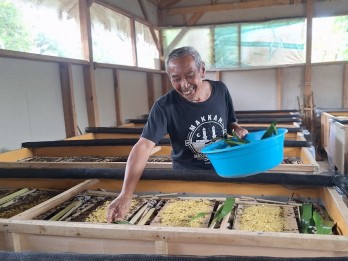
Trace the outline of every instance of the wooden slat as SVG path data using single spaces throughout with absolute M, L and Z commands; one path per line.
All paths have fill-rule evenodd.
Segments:
M 306 2 L 302 0 L 261 0 L 263 1 L 257 0 L 252 1 L 248 1 L 227 3 L 204 5 L 186 7 L 168 8 L 163 10 L 164 15 L 180 15 L 190 13 L 202 13 L 222 11 L 230 10 L 258 8 L 269 7 L 283 5 L 288 5 L 303 4 Z M 316 0 L 319 1 L 323 1 L 323 0 Z M 329 0 L 324 0 L 325 1 Z
M 59 57 L 52 56 L 39 54 L 34 54 L 21 52 L 17 51 L 5 50 L 0 49 L 0 57 L 4 57 L 18 59 L 36 61 L 46 62 L 63 63 L 68 63 L 80 65 L 85 65 L 89 63 L 90 62 L 80 59 L 75 59 Z
M 347 235 L 348 231 L 348 212 L 347 207 L 343 201 L 342 202 L 342 197 L 336 192 L 334 188 L 322 188 L 323 192 L 322 193 L 322 197 L 324 201 L 325 207 L 329 213 L 331 218 L 337 223 L 337 226 L 340 233 L 344 235 Z
M 277 95 L 277 100 L 276 105 L 277 103 L 277 109 L 279 109 L 279 111 L 282 107 L 282 98 L 283 80 L 283 68 L 277 68 L 276 71 L 276 77 L 277 87 L 276 91 Z
M 131 36 L 132 48 L 133 64 L 134 66 L 138 67 L 138 62 L 136 46 L 136 36 L 135 23 L 135 19 L 133 18 L 129 19 L 131 20 L 130 22 Z
M 65 125 L 66 137 L 70 137 L 77 136 L 78 134 L 77 122 L 75 106 L 74 91 L 73 85 L 72 74 L 71 64 L 64 63 L 59 65 L 60 76 L 63 106 L 64 117 Z
M 91 179 L 85 181 L 62 193 L 36 206 L 17 215 L 10 218 L 11 219 L 20 220 L 31 219 L 38 216 L 39 215 L 46 212 L 51 209 L 63 203 L 68 200 L 72 197 L 78 194 L 96 184 L 100 181 L 96 179 Z
M 159 44 L 159 41 L 154 29 L 154 28 L 149 18 L 149 16 L 145 5 L 143 1 L 144 0 L 138 0 L 139 5 L 145 18 L 145 20 L 152 26 L 149 26 L 150 32 L 152 36 L 158 51 L 159 53 L 161 49 L 161 48 Z
M 88 124 L 92 127 L 99 126 L 99 114 L 98 110 L 97 101 L 95 81 L 95 77 L 93 61 L 92 39 L 91 32 L 91 24 L 90 15 L 89 4 L 88 0 L 79 0 L 79 6 L 81 34 L 83 48 L 84 58 L 89 61 L 88 65 L 83 66 L 83 70 L 85 89 L 86 102 L 88 119 Z
M 313 4 L 312 0 L 307 0 L 307 19 L 306 42 L 306 62 L 305 69 L 304 100 L 304 105 L 305 123 L 312 133 L 314 132 L 313 125 L 313 113 L 314 109 L 312 89 L 312 82 L 311 84 L 312 72 L 311 58 L 312 50 L 312 31 L 313 9 Z
M 115 102 L 116 118 L 116 122 L 117 126 L 121 125 L 122 124 L 121 111 L 121 107 L 119 81 L 119 70 L 117 69 L 113 69 L 113 76 L 114 92 Z

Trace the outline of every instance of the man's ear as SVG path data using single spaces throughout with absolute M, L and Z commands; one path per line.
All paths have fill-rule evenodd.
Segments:
M 206 63 L 202 62 L 201 69 L 201 78 L 205 78 L 206 73 L 205 64 Z

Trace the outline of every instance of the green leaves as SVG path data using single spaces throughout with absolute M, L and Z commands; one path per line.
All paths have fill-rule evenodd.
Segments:
M 220 222 L 227 214 L 231 212 L 234 206 L 235 202 L 235 198 L 227 198 L 224 204 L 220 207 L 216 213 L 212 222 Z
M 316 211 L 313 211 L 313 208 L 311 203 L 303 203 L 301 209 L 301 230 L 300 228 L 301 233 L 312 234 L 324 234 L 328 235 L 332 234 L 332 229 L 335 224 L 334 222 L 328 220 L 324 220 Z
M 220 222 L 227 214 L 231 212 L 234 206 L 235 202 L 235 198 L 226 198 L 226 199 L 223 205 L 217 210 L 211 223 Z M 208 215 L 212 213 L 202 212 L 200 213 L 199 213 L 193 217 L 192 217 L 190 221 L 207 216 Z
M 267 138 L 271 137 L 271 136 L 279 134 L 278 133 L 278 131 L 276 126 L 276 122 L 273 122 L 267 129 L 266 131 L 261 138 L 261 140 Z
M 324 220 L 317 212 L 313 212 L 313 219 L 315 224 L 316 230 L 316 234 L 324 234 L 328 235 L 332 234 L 332 229 L 335 223 L 331 221 Z

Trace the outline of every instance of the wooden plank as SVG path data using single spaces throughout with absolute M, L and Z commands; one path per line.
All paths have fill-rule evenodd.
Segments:
M 223 245 L 244 247 L 248 246 L 250 254 L 257 255 L 261 252 L 252 251 L 249 249 L 254 247 L 264 249 L 269 256 L 274 256 L 274 251 L 285 250 L 280 256 L 302 256 L 307 253 L 305 256 L 321 256 L 325 255 L 334 256 L 343 256 L 348 254 L 348 241 L 346 237 L 339 236 L 299 234 L 286 233 L 282 234 L 273 232 L 265 233 L 236 231 L 232 230 L 220 230 L 185 228 L 138 226 L 103 224 L 87 224 L 72 222 L 55 222 L 31 220 L 32 221 L 20 220 L 0 220 L 0 231 L 5 230 L 12 233 L 19 233 L 24 236 L 28 236 L 29 234 L 36 235 L 38 239 L 49 238 L 48 236 L 55 236 L 60 237 L 60 244 L 77 238 L 83 240 L 93 238 L 95 242 L 102 240 L 130 240 L 135 243 L 121 250 L 127 252 L 131 249 L 137 248 L 137 242 L 145 244 L 149 241 L 154 242 L 160 238 L 167 241 L 170 254 L 182 254 L 182 251 L 176 251 L 170 246 L 173 244 L 199 244 L 201 247 L 201 255 L 211 254 L 210 249 Z M 80 246 L 74 248 L 74 244 L 70 244 L 69 252 L 76 252 L 83 251 Z M 56 250 L 52 244 L 45 244 L 52 251 Z M 31 243 L 35 245 L 35 238 L 31 237 Z M 210 245 L 208 246 L 206 251 L 204 245 Z
M 9 236 L 12 242 L 13 250 L 13 251 L 18 252 L 22 251 L 21 242 L 21 238 L 20 234 L 16 233 L 9 233 Z
M 52 56 L 48 55 L 36 54 L 27 53 L 23 52 L 6 50 L 0 49 L 0 57 L 4 57 L 17 59 L 26 60 L 37 61 L 55 63 L 67 63 L 79 65 L 85 65 L 89 63 L 89 62 L 79 59 L 75 59 L 59 57 Z
M 74 92 L 72 75 L 72 71 L 71 64 L 61 63 L 59 66 L 60 75 L 61 87 L 63 106 L 64 117 L 65 125 L 66 137 L 72 137 L 78 135 L 77 122 L 75 106 Z
M 31 149 L 23 148 L 24 149 L 20 149 L 7 152 L 3 153 L 0 153 L 0 162 L 16 162 L 17 160 L 33 156 Z
M 277 109 L 279 109 L 279 111 L 282 107 L 282 98 L 283 80 L 283 68 L 277 68 L 276 71 L 276 81 L 277 85 L 276 89 L 277 99 L 276 103 L 277 105 Z
M 159 53 L 161 50 L 161 49 L 158 38 L 156 34 L 153 26 L 151 22 L 145 5 L 143 0 L 138 0 L 138 3 L 141 9 L 145 19 L 151 26 L 149 26 L 150 32 L 152 36 L 158 51 Z
M 95 80 L 94 68 L 93 61 L 92 38 L 91 33 L 91 25 L 90 12 L 88 4 L 88 0 L 79 0 L 79 6 L 81 34 L 83 49 L 84 58 L 89 61 L 88 65 L 83 66 L 83 72 L 85 88 L 86 103 L 87 107 L 88 123 L 91 127 L 99 126 L 99 115 L 97 103 Z
M 156 241 L 155 242 L 155 253 L 158 255 L 167 255 L 169 254 L 168 247 L 168 242 L 164 240 L 158 240 Z
M 115 100 L 116 118 L 116 122 L 117 126 L 122 125 L 121 110 L 121 101 L 120 96 L 119 77 L 119 70 L 117 69 L 113 69 L 113 75 L 114 93 Z
M 85 181 L 62 193 L 36 206 L 17 215 L 10 218 L 10 219 L 23 220 L 27 219 L 31 219 L 41 214 L 46 212 L 51 209 L 61 204 L 76 195 L 96 184 L 100 181 L 96 179 L 91 179 Z
M 248 1 L 228 3 L 213 4 L 207 5 L 191 6 L 187 7 L 167 8 L 163 10 L 164 14 L 169 16 L 174 15 L 180 15 L 190 13 L 201 13 L 214 12 L 232 10 L 244 9 L 261 8 L 277 6 L 284 5 L 302 5 L 306 2 L 302 0 L 276 0 L 278 1 L 270 0 L 264 0 L 262 1 L 256 0 L 252 1 Z M 322 1 L 324 0 L 316 0 L 316 2 Z M 323 1 L 329 1 L 325 0 Z
M 324 202 L 325 207 L 329 214 L 332 219 L 336 222 L 339 232 L 343 235 L 348 235 L 348 211 L 347 207 L 343 201 L 341 196 L 338 194 L 334 188 L 322 188 L 322 196 L 321 196 Z
M 130 20 L 131 25 L 130 23 L 131 35 L 132 49 L 133 65 L 137 67 L 138 67 L 138 62 L 136 46 L 137 45 L 136 40 L 137 36 L 136 38 L 135 21 L 135 20 L 136 19 L 132 18 Z

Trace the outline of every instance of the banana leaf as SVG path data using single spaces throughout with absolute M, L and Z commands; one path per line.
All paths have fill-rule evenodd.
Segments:
M 315 211 L 313 213 L 313 219 L 315 223 L 316 230 L 316 234 L 323 234 L 328 235 L 332 234 L 332 229 L 335 224 L 335 223 L 331 221 L 325 220 Z
M 268 127 L 266 131 L 261 138 L 262 139 L 268 138 L 274 135 L 277 135 L 278 133 L 277 127 L 276 126 L 276 122 L 272 122 L 272 124 Z
M 301 218 L 300 222 L 301 226 L 301 233 L 305 233 L 306 234 L 310 233 L 312 229 L 312 225 L 311 223 L 313 212 L 313 208 L 311 203 L 303 203 L 301 207 Z
M 231 212 L 234 206 L 235 202 L 235 198 L 226 198 L 226 200 L 224 204 L 220 207 L 216 213 L 212 222 L 220 222 L 227 214 Z

